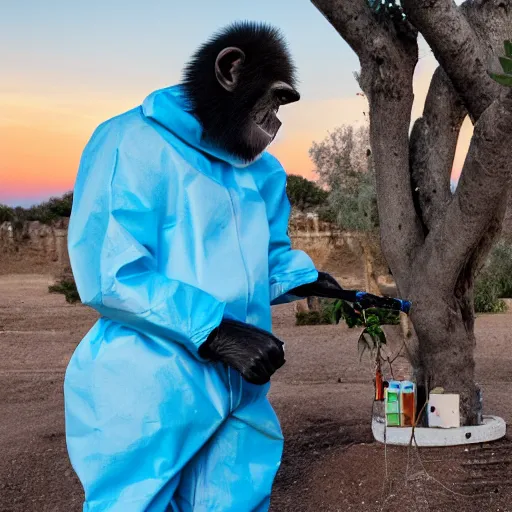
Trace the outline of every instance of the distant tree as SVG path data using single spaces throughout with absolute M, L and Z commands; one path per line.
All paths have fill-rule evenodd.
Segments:
M 70 217 L 71 213 L 72 206 L 73 200 L 73 192 L 72 191 L 65 193 L 62 197 L 56 198 L 50 198 L 48 202 L 46 203 L 48 208 L 52 213 L 58 217 Z
M 27 221 L 38 221 L 42 223 L 48 224 L 62 217 L 70 217 L 73 197 L 73 192 L 68 192 L 61 197 L 52 197 L 48 200 L 38 205 L 33 206 L 27 209 L 25 216 Z
M 298 175 L 288 175 L 287 182 L 287 194 L 292 206 L 302 211 L 319 206 L 325 203 L 327 199 L 328 193 L 317 185 L 316 183 Z
M 27 221 L 38 221 L 45 224 L 48 224 L 62 217 L 70 217 L 73 198 L 73 192 L 67 192 L 61 197 L 53 197 L 42 203 L 26 208 L 19 206 L 14 208 L 4 205 L 0 205 L 0 223 L 6 221 L 13 222 L 17 227 Z
M 319 176 L 319 181 L 327 187 L 329 191 L 327 202 L 328 209 L 335 223 L 343 230 L 358 232 L 360 245 L 363 256 L 366 283 L 365 287 L 370 293 L 380 294 L 375 271 L 375 248 L 378 244 L 377 233 L 379 227 L 375 175 L 372 161 L 369 138 L 369 126 L 365 125 L 357 129 L 350 125 L 345 125 L 336 129 L 320 142 L 314 142 L 309 152 L 311 158 L 315 165 L 315 171 Z
M 6 205 L 0 204 L 0 224 L 4 222 L 8 222 L 12 221 L 14 216 L 14 209 Z
M 360 174 L 368 171 L 371 163 L 368 158 L 370 156 L 369 129 L 366 124 L 358 128 L 351 125 L 343 125 L 330 132 L 320 143 L 314 142 L 308 152 L 316 167 L 315 171 L 318 175 L 320 183 L 326 185 L 329 190 L 337 188 L 353 189 L 357 187 Z
M 365 125 L 357 129 L 349 125 L 345 125 L 336 129 L 320 142 L 314 142 L 309 152 L 311 158 L 315 165 L 315 171 L 319 176 L 319 181 L 327 187 L 329 191 L 327 202 L 335 220 L 341 229 L 352 231 L 357 231 L 370 233 L 378 228 L 378 214 L 375 175 L 372 162 L 369 139 L 369 127 Z

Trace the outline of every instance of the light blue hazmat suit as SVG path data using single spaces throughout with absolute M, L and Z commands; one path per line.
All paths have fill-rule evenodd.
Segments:
M 147 512 L 268 511 L 272 484 L 281 460 L 283 438 L 277 418 L 267 398 L 268 385 L 259 386 L 248 383 L 232 368 L 200 359 L 196 350 L 224 317 L 240 320 L 271 331 L 271 305 L 297 299 L 286 292 L 297 286 L 315 281 L 318 274 L 310 258 L 303 252 L 291 249 L 287 228 L 290 208 L 286 193 L 286 174 L 277 160 L 266 152 L 248 167 L 201 141 L 202 127 L 191 112 L 179 85 L 154 92 L 138 107 L 98 126 L 83 152 L 75 187 L 68 243 L 73 272 L 82 301 L 102 315 L 77 348 L 68 365 L 64 382 L 66 435 L 69 457 L 85 491 L 84 512 Z

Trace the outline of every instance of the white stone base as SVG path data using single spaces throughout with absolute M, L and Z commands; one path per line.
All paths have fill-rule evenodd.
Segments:
M 506 432 L 506 423 L 502 418 L 495 416 L 483 416 L 483 424 L 478 426 L 461 427 L 444 429 L 445 428 L 421 428 L 417 427 L 414 432 L 416 443 L 413 442 L 413 446 L 426 447 L 434 447 L 453 446 L 480 443 L 484 443 L 497 440 L 505 436 Z M 390 445 L 399 445 L 408 446 L 411 440 L 412 427 L 386 427 L 383 419 L 374 417 L 372 421 L 372 431 L 376 441 Z

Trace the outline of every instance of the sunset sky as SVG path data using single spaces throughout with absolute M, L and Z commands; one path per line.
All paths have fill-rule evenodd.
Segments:
M 279 115 L 284 124 L 271 149 L 290 173 L 316 178 L 307 152 L 313 141 L 320 141 L 331 130 L 343 124 L 363 122 L 367 105 L 352 74 L 359 69 L 358 58 L 308 0 L 281 1 L 271 0 L 187 0 L 2 0 L 0 11 L 0 203 L 27 206 L 72 189 L 83 147 L 98 124 L 141 103 L 147 94 L 156 89 L 176 83 L 180 78 L 183 64 L 201 42 L 220 27 L 235 20 L 248 19 L 273 23 L 282 29 L 288 41 L 299 70 L 301 101 L 282 110 Z M 415 81 L 415 102 L 413 118 L 420 116 L 430 79 L 436 64 L 427 46 L 422 43 Z M 468 120 L 462 130 L 454 170 L 455 177 L 462 167 L 472 128 Z

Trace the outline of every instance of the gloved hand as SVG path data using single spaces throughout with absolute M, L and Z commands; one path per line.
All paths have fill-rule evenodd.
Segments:
M 289 291 L 289 293 L 298 297 L 309 297 L 313 296 L 326 298 L 341 299 L 353 303 L 357 301 L 357 292 L 350 290 L 344 290 L 332 276 L 324 272 L 318 272 L 318 277 L 317 281 L 300 286 Z
M 298 297 L 308 297 L 312 296 L 336 299 L 340 299 L 353 304 L 354 310 L 356 314 L 361 314 L 361 310 L 368 309 L 373 307 L 390 309 L 397 311 L 402 311 L 408 314 L 412 305 L 409 301 L 393 298 L 378 296 L 364 292 L 355 290 L 347 290 L 342 288 L 333 277 L 326 273 L 322 272 L 318 272 L 318 277 L 317 281 L 297 287 L 289 291 L 289 293 Z
M 274 372 L 285 364 L 283 342 L 268 332 L 245 323 L 225 318 L 216 329 L 212 331 L 207 339 L 199 348 L 200 357 L 213 361 L 221 361 L 240 372 L 243 378 L 253 384 L 266 384 Z

